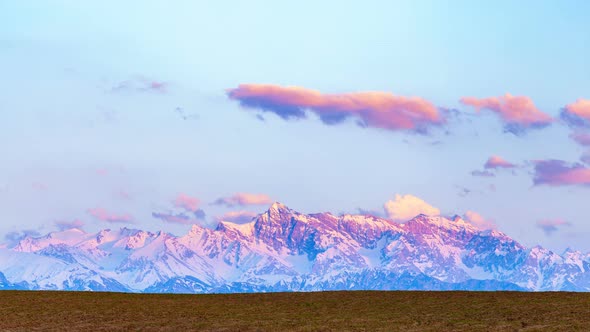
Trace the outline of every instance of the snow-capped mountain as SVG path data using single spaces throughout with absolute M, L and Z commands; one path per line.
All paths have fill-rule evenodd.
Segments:
M 10 248 L 0 249 L 0 289 L 32 289 L 199 293 L 208 292 L 248 292 L 338 290 L 389 290 L 406 289 L 429 290 L 523 290 L 538 291 L 551 290 L 590 291 L 590 254 L 569 250 L 560 255 L 540 247 L 526 248 L 503 233 L 493 230 L 482 231 L 459 217 L 448 218 L 420 215 L 402 224 L 368 215 L 301 214 L 275 202 L 269 209 L 246 224 L 220 222 L 215 230 L 194 225 L 186 235 L 176 236 L 163 232 L 154 233 L 126 228 L 89 233 L 75 228 L 38 237 L 26 237 Z

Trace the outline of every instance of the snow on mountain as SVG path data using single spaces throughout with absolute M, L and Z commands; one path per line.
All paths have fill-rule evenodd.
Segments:
M 336 216 L 329 213 L 301 214 L 275 202 L 269 209 L 244 225 L 223 221 L 213 230 L 195 224 L 186 235 L 176 236 L 163 232 L 155 233 L 126 228 L 89 233 L 74 228 L 37 237 L 26 237 L 12 247 L 0 249 L 0 289 L 39 289 L 186 293 L 338 290 L 353 289 L 487 290 L 519 290 L 542 291 L 549 290 L 590 291 L 590 255 L 569 249 L 560 255 L 540 247 L 526 248 L 503 233 L 495 230 L 481 230 L 458 217 L 420 215 L 402 224 L 369 215 L 348 215 Z

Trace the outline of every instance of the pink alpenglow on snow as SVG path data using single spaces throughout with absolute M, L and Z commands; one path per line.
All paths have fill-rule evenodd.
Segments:
M 337 94 L 325 94 L 318 91 L 305 88 L 292 86 L 286 87 L 269 84 L 241 84 L 237 88 L 228 90 L 227 94 L 230 99 L 238 100 L 243 107 L 254 108 L 273 113 L 286 120 L 294 118 L 306 118 L 306 109 L 318 115 L 323 123 L 330 125 L 337 124 L 348 118 L 355 118 L 360 126 L 379 128 L 390 130 L 401 130 L 426 131 L 430 126 L 439 125 L 445 122 L 437 107 L 427 100 L 419 97 L 410 97 L 398 96 L 388 92 L 375 91 L 371 92 L 357 92 Z
M 216 200 L 213 204 L 218 205 L 225 205 L 229 207 L 235 206 L 256 205 L 269 205 L 273 203 L 272 199 L 268 195 L 264 194 L 244 193 L 237 193 L 229 197 L 222 197 Z
M 494 156 L 489 157 L 489 158 L 484 165 L 484 168 L 487 169 L 509 168 L 515 168 L 516 166 L 515 164 L 511 163 L 499 156 L 494 155 Z
M 491 221 L 486 219 L 478 213 L 477 213 L 473 211 L 466 211 L 464 217 L 466 221 L 470 223 L 474 226 L 478 228 L 483 230 L 492 229 L 496 229 L 496 225 Z
M 483 98 L 467 97 L 461 98 L 460 102 L 473 107 L 478 111 L 484 109 L 492 111 L 498 114 L 504 123 L 506 131 L 516 134 L 520 133 L 529 128 L 534 128 L 543 127 L 553 122 L 553 119 L 548 115 L 540 111 L 534 104 L 531 98 L 524 96 L 514 96 L 507 93 L 503 96 Z
M 543 184 L 552 186 L 579 185 L 590 186 L 590 168 L 588 168 L 579 163 L 569 164 L 561 160 L 541 160 L 535 162 L 535 172 L 533 181 L 535 185 L 541 185 Z
M 405 222 L 419 214 L 432 215 L 440 215 L 440 210 L 430 205 L 421 199 L 415 196 L 409 194 L 403 195 L 396 194 L 394 200 L 387 201 L 384 205 L 384 209 L 388 217 L 394 221 L 399 222 Z
M 196 212 L 199 209 L 200 201 L 198 198 L 192 197 L 183 193 L 180 193 L 176 198 L 173 203 L 175 207 L 184 209 L 184 210 L 192 212 Z
M 571 223 L 567 222 L 562 219 L 544 219 L 546 220 L 541 220 L 536 223 L 538 227 L 542 229 L 547 235 L 551 235 L 555 232 L 560 228 L 564 226 L 571 226 Z
M 240 224 L 249 222 L 257 215 L 255 212 L 247 211 L 231 211 L 229 212 L 228 212 L 223 215 L 216 218 L 219 221 L 226 221 Z
M 128 214 L 115 214 L 108 211 L 102 208 L 92 208 L 87 210 L 88 214 L 101 221 L 112 223 L 129 223 L 133 222 L 133 217 Z

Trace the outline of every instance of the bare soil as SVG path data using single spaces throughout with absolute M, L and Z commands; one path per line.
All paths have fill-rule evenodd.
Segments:
M 504 292 L 410 292 L 406 291 L 384 292 L 345 292 L 179 295 L 134 294 L 112 293 L 23 291 L 0 291 L 0 331 L 72 330 L 79 331 L 406 331 L 590 331 L 590 294 L 557 292 L 548 293 Z

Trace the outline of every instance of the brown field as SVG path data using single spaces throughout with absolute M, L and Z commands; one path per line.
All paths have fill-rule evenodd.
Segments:
M 64 330 L 93 331 L 126 330 L 149 331 L 186 331 L 191 330 L 214 331 L 576 331 L 590 331 L 590 294 L 578 293 L 463 292 L 333 292 L 212 295 L 169 295 L 69 292 L 0 291 L 0 331 Z

